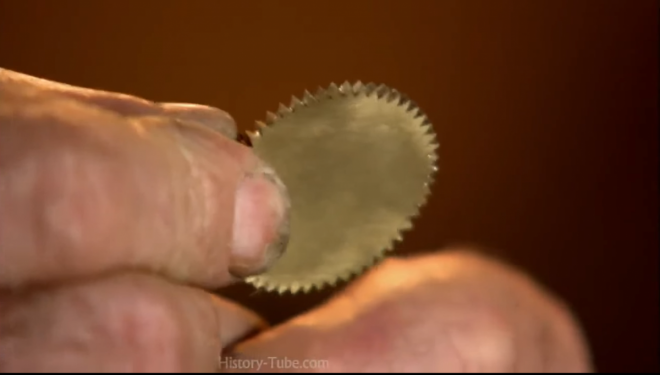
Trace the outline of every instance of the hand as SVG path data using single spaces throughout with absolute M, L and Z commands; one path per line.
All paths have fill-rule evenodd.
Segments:
M 153 103 L 129 96 L 72 87 L 0 70 L 0 325 L 0 371 L 91 371 L 203 372 L 216 370 L 222 347 L 233 346 L 232 357 L 250 360 L 248 369 L 224 358 L 225 370 L 342 371 L 518 371 L 541 372 L 590 370 L 589 358 L 579 329 L 565 306 L 516 271 L 485 258 L 461 251 L 385 262 L 323 306 L 246 341 L 236 343 L 247 332 L 265 325 L 256 315 L 204 291 L 267 269 L 284 250 L 287 234 L 287 198 L 281 183 L 248 149 L 231 140 L 237 135 L 233 122 L 223 111 L 200 106 Z
M 0 372 L 118 371 L 179 372 L 216 371 L 221 348 L 262 323 L 255 315 L 205 292 L 203 288 L 218 288 L 240 278 L 263 271 L 281 254 L 286 245 L 288 203 L 285 190 L 275 175 L 248 148 L 231 139 L 237 134 L 233 120 L 221 110 L 200 106 L 156 103 L 124 95 L 78 88 L 47 81 L 0 69 Z
M 226 370 L 236 372 L 243 370 L 301 372 L 487 372 L 591 372 L 590 358 L 580 330 L 566 307 L 520 272 L 470 251 L 459 249 L 405 259 L 389 259 L 323 306 L 236 346 L 232 354 L 222 361 Z

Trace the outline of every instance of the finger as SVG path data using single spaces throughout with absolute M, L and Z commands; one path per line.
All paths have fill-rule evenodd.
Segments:
M 265 330 L 268 324 L 260 317 L 253 312 L 248 310 L 244 307 L 228 300 L 219 298 L 214 298 L 221 325 L 221 344 L 223 348 L 229 347 L 258 332 Z
M 425 256 L 404 261 L 386 261 L 329 303 L 239 345 L 229 355 L 238 361 L 225 360 L 227 369 L 239 372 L 246 369 L 235 364 L 254 364 L 250 370 L 302 372 L 318 371 L 345 372 L 509 372 L 513 371 L 536 372 L 587 372 L 590 367 L 582 337 L 569 313 L 538 287 L 514 271 L 479 257 L 457 253 L 448 253 L 443 255 Z M 278 358 L 282 360 L 272 361 L 267 358 Z
M 165 115 L 187 122 L 194 123 L 209 127 L 218 131 L 231 139 L 236 139 L 237 135 L 237 130 L 234 119 L 227 113 L 218 109 L 206 106 L 194 104 L 176 103 L 163 103 L 159 105 Z
M 183 121 L 213 128 L 231 139 L 235 139 L 237 135 L 236 124 L 229 114 L 217 108 L 196 104 L 162 103 L 156 103 L 130 95 L 74 86 L 44 79 L 0 68 L 0 91 L 23 89 L 27 87 L 44 92 L 59 94 L 89 104 L 95 105 L 123 116 L 166 116 Z
M 222 343 L 230 341 L 238 333 L 237 326 L 246 331 L 258 327 L 262 324 L 256 315 L 203 291 L 173 284 L 152 276 L 136 274 L 126 274 L 22 294 L 0 296 L 0 373 L 21 372 L 216 372 Z
M 286 190 L 272 170 L 263 164 L 249 149 L 205 127 L 161 117 L 129 118 L 57 95 L 26 95 L 4 92 L 0 105 L 0 285 L 15 286 L 97 274 L 125 268 L 147 269 L 180 280 L 211 288 L 222 286 L 234 278 L 262 272 L 285 250 L 288 231 L 288 201 Z

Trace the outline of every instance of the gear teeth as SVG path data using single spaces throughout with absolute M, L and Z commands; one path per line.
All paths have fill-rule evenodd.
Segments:
M 313 95 L 307 90 L 306 89 L 303 95 L 303 99 L 302 99 L 306 106 L 316 102 L 317 101 Z
M 427 144 L 428 145 L 432 147 L 433 142 L 434 144 L 434 139 L 433 134 L 432 134 L 427 130 L 422 136 L 425 142 L 426 140 Z
M 266 123 L 267 125 L 271 125 L 278 119 L 278 115 L 272 112 L 268 111 L 266 114 Z
M 434 142 L 429 142 L 428 146 L 429 154 L 431 154 L 435 156 L 437 159 L 437 151 L 440 147 L 440 145 L 438 143 Z M 427 139 L 433 137 L 431 136 L 433 135 L 429 134 Z
M 314 93 L 315 101 L 317 101 L 317 102 L 325 98 L 327 93 L 326 89 L 322 88 L 323 87 L 318 87 L 315 94 Z
M 353 85 L 352 90 L 353 94 L 357 94 L 361 92 L 361 91 L 364 86 L 362 82 L 360 81 L 358 81 Z
M 298 283 L 292 288 L 291 292 L 294 294 L 301 293 L 305 293 L 305 290 L 304 285 L 299 284 L 301 283 Z
M 405 110 L 416 118 L 422 116 L 424 116 L 416 103 L 406 98 L 406 99 L 402 100 L 402 101 L 401 105 L 405 108 L 407 109 Z
M 326 97 L 331 98 L 335 98 L 341 95 L 342 94 L 339 87 L 334 83 L 331 83 L 326 91 Z
M 397 102 L 401 99 L 399 93 L 395 91 L 390 91 L 389 93 L 385 93 L 383 94 L 384 96 L 383 97 L 388 103 Z
M 294 111 L 298 108 L 304 106 L 304 103 L 299 99 L 295 96 L 292 96 L 290 104 L 290 108 Z
M 336 279 L 320 281 L 308 284 L 293 283 L 277 285 L 265 280 L 261 280 L 252 282 L 253 286 L 269 292 L 275 292 L 281 295 L 289 294 L 293 295 L 300 294 L 306 294 L 314 291 L 318 291 L 328 287 L 335 287 L 342 283 L 347 283 L 363 274 L 367 269 L 371 268 L 382 261 L 387 255 L 393 251 L 395 243 L 403 241 L 403 237 L 400 232 L 392 242 L 392 243 L 383 249 L 380 253 L 375 255 L 372 260 L 355 269 L 343 272 L 334 278 Z
M 431 193 L 431 189 L 429 184 L 427 182 L 423 187 L 424 195 L 426 196 L 430 194 Z M 418 205 L 422 205 L 424 204 L 426 200 L 424 198 L 423 201 Z
M 283 117 L 291 113 L 291 108 L 288 107 L 283 104 L 280 104 L 278 110 L 278 115 L 279 117 Z
M 381 99 L 388 95 L 390 91 L 389 88 L 382 84 L 378 86 L 377 86 L 375 90 L 375 92 L 378 98 Z
M 281 295 L 283 295 L 287 293 L 287 292 L 293 295 L 297 293 L 297 285 L 294 284 L 289 287 L 288 287 L 285 285 L 283 285 L 277 288 L 277 292 Z
M 422 125 L 425 126 L 429 127 L 427 128 L 431 128 L 433 127 L 432 124 L 429 119 L 425 116 L 424 116 Z
M 373 95 L 376 90 L 377 86 L 377 85 L 373 83 L 369 83 L 365 85 L 365 87 L 364 91 L 366 96 L 370 96 Z
M 249 130 L 245 132 L 245 136 L 247 137 L 248 146 L 250 146 L 257 142 L 261 135 L 259 131 L 249 131 Z
M 342 94 L 346 95 L 353 94 L 352 85 L 349 81 L 345 81 L 339 88 L 339 90 Z
M 266 290 L 267 292 L 271 292 L 276 291 L 277 287 L 276 285 L 268 284 L 264 284 L 263 286 Z
M 346 272 L 344 273 L 339 275 L 337 279 L 341 281 L 342 282 L 346 282 L 350 281 L 353 277 L 354 272 Z
M 407 231 L 412 229 L 413 228 L 413 224 L 411 220 L 406 220 L 402 225 L 400 230 L 403 231 Z
M 306 285 L 302 288 L 302 292 L 304 293 L 308 293 L 312 291 L 315 287 L 314 285 L 308 284 L 310 285 Z
M 415 119 L 419 119 L 423 117 L 424 117 L 424 115 L 419 108 L 415 106 L 411 103 L 409 106 L 409 110 L 408 111 Z

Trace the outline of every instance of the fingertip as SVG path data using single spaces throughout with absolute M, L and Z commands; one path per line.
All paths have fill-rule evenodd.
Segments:
M 227 279 L 223 278 L 223 285 L 242 280 L 246 277 L 262 273 L 269 269 L 283 253 L 287 247 L 289 235 L 289 200 L 287 189 L 272 169 L 266 166 L 250 149 L 219 134 L 208 127 L 189 121 L 178 121 L 178 141 L 184 148 L 193 168 L 197 188 L 192 194 L 207 207 L 195 211 L 196 220 L 201 220 L 204 232 L 200 237 L 211 239 L 205 251 L 211 251 L 216 259 L 222 259 L 223 274 L 228 275 Z M 217 267 L 205 263 L 205 274 L 218 274 Z M 214 286 L 222 286 L 215 282 Z
M 261 166 L 256 172 L 247 175 L 239 185 L 236 195 L 232 248 L 229 271 L 232 275 L 241 278 L 262 273 L 271 267 L 284 253 L 288 244 L 289 236 L 289 213 L 290 203 L 288 194 L 284 185 L 271 168 Z

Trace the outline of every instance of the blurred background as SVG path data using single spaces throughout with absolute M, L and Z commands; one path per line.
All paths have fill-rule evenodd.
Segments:
M 232 114 L 243 129 L 304 90 L 347 80 L 373 81 L 390 85 L 411 96 L 432 118 L 442 146 L 439 181 L 415 228 L 396 251 L 402 253 L 436 250 L 455 243 L 474 243 L 529 272 L 570 304 L 585 328 L 599 371 L 658 371 L 658 5 L 657 1 L 589 0 L 508 0 L 248 1 L 72 1 L 0 0 L 0 67 L 78 85 L 134 94 L 158 101 L 198 102 L 219 107 Z M 327 299 L 334 291 L 284 298 L 255 293 L 244 284 L 224 292 L 256 310 L 276 324 Z

